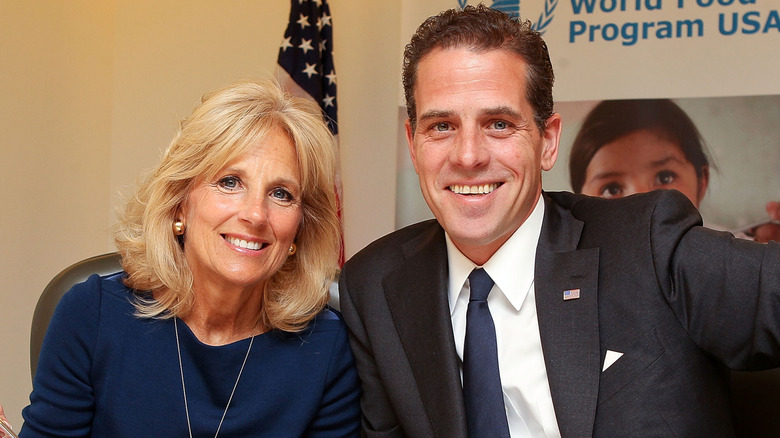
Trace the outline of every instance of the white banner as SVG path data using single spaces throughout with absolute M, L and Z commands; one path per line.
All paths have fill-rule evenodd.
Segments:
M 543 35 L 548 45 L 556 75 L 554 93 L 557 110 L 563 116 L 564 128 L 558 162 L 553 170 L 543 176 L 546 190 L 570 190 L 568 157 L 572 142 L 585 115 L 599 101 L 606 99 L 633 99 L 668 98 L 678 104 L 693 121 L 707 146 L 713 164 L 707 193 L 700 206 L 704 220 L 732 230 L 766 218 L 764 207 L 767 201 L 780 201 L 780 80 L 776 79 L 780 66 L 780 2 L 772 0 L 507 0 L 482 3 L 531 20 Z M 398 227 L 431 216 L 420 200 L 414 173 L 407 158 L 404 140 L 399 139 Z M 402 38 L 404 45 L 424 18 L 444 10 L 479 3 L 464 0 L 404 0 Z

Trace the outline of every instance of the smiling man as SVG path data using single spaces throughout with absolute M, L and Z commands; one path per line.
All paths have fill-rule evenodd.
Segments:
M 561 123 L 558 114 L 550 115 L 541 130 L 534 121 L 534 108 L 526 98 L 527 68 L 522 56 L 505 49 L 483 52 L 460 46 L 432 49 L 418 64 L 415 97 L 418 115 L 415 124 L 407 119 L 406 130 L 411 158 L 419 177 L 424 198 L 459 250 L 478 265 L 486 262 L 510 237 L 530 215 L 541 195 L 541 172 L 552 168 L 557 154 Z
M 727 400 L 727 367 L 751 369 L 780 365 L 780 245 L 736 241 L 731 235 L 704 230 L 695 207 L 679 192 L 668 191 L 611 200 L 542 191 L 542 173 L 554 167 L 562 122 L 553 111 L 553 73 L 546 45 L 531 25 L 481 5 L 433 16 L 419 27 L 404 54 L 404 83 L 408 113 L 406 135 L 423 194 L 436 219 L 401 229 L 369 245 L 346 264 L 340 278 L 341 308 L 348 326 L 362 384 L 363 434 L 368 437 L 499 437 L 734 436 Z

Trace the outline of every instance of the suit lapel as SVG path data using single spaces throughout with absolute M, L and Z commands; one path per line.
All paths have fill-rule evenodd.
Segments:
M 599 336 L 597 288 L 598 282 L 598 248 L 576 250 L 583 224 L 545 195 L 545 218 L 537 251 L 535 271 L 535 285 L 538 319 L 547 373 L 558 423 L 562 436 L 590 436 L 593 432 L 600 375 Z M 564 291 L 579 289 L 579 299 L 564 299 Z
M 428 232 L 424 233 L 404 246 L 405 263 L 384 279 L 385 294 L 398 332 L 411 367 L 422 400 L 436 436 L 449 437 L 465 437 L 466 428 L 459 367 L 452 330 L 447 294 L 447 258 L 444 232 L 435 221 Z

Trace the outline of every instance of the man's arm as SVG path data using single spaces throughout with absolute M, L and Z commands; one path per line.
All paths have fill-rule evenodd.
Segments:
M 368 334 L 361 316 L 349 291 L 348 280 L 348 268 L 345 267 L 340 276 L 339 283 L 339 290 L 341 311 L 350 333 L 350 344 L 352 348 L 363 390 L 361 400 L 362 424 L 362 432 L 364 437 L 401 437 L 405 436 L 399 425 L 390 401 L 380 377 L 378 369 Z
M 669 304 L 693 340 L 704 350 L 733 369 L 759 369 L 780 366 L 780 244 L 774 243 L 762 244 L 731 237 L 728 233 L 717 232 L 698 226 L 690 227 L 676 239 L 670 237 L 670 230 L 679 223 L 678 217 L 685 217 L 687 207 L 670 194 L 661 198 L 654 212 L 652 229 L 653 255 L 659 282 Z

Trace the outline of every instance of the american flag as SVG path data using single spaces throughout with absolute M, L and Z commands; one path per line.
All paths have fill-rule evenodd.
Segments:
M 333 30 L 330 10 L 326 0 L 291 0 L 291 6 L 288 26 L 279 50 L 278 59 L 278 78 L 282 87 L 291 94 L 311 99 L 318 103 L 323 112 L 325 120 L 334 136 L 338 136 L 337 103 L 336 93 L 337 87 L 336 76 L 333 59 Z M 337 168 L 335 188 L 339 210 L 339 219 L 341 219 L 341 207 L 342 193 L 340 172 Z M 343 237 L 340 255 L 340 265 L 344 262 Z M 338 149 L 335 154 L 338 158 Z

